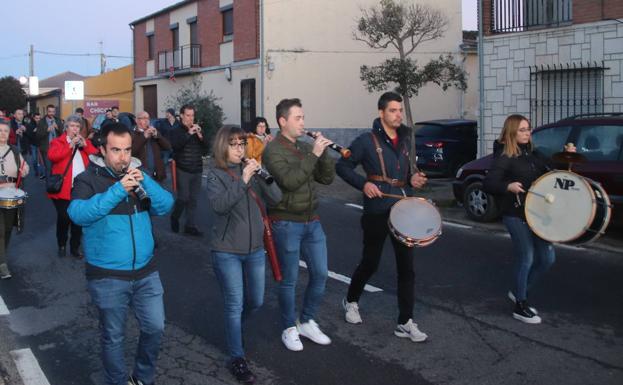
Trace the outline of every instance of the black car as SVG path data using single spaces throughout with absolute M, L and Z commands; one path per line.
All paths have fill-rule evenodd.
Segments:
M 415 123 L 417 163 L 418 168 L 429 173 L 447 176 L 454 176 L 457 170 L 464 164 L 476 158 L 477 150 L 477 122 L 472 120 L 452 119 L 442 119 Z
M 600 183 L 608 194 L 613 205 L 613 222 L 621 222 L 623 215 L 623 114 L 612 114 L 608 116 L 580 116 L 567 118 L 535 129 L 532 134 L 532 141 L 535 149 L 548 156 L 561 151 L 565 143 L 574 143 L 578 153 L 583 154 L 588 161 L 574 165 L 572 171 Z M 484 191 L 482 182 L 492 163 L 493 155 L 488 155 L 464 165 L 457 171 L 456 178 L 453 184 L 453 192 L 456 200 L 462 203 L 469 217 L 477 221 L 490 221 L 498 218 L 500 214 L 498 205 L 494 197 Z

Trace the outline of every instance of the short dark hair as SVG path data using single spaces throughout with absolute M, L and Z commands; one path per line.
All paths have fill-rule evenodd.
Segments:
M 263 123 L 266 125 L 266 134 L 270 134 L 270 132 L 269 125 L 267 121 L 264 117 L 256 117 L 253 121 L 251 131 L 255 134 L 257 134 L 257 128 L 258 124 Z
M 386 109 L 389 102 L 394 101 L 401 103 L 402 103 L 403 99 L 402 98 L 398 93 L 391 91 L 390 92 L 386 92 L 380 96 L 379 100 L 378 101 L 378 110 L 384 110 Z
M 32 115 L 33 117 L 35 116 L 39 116 L 42 115 L 38 112 L 34 112 Z
M 191 110 L 195 111 L 195 107 L 189 104 L 184 104 L 186 105 L 182 105 L 180 109 L 180 115 L 184 114 L 186 110 Z
M 119 107 L 117 106 L 112 106 L 111 109 L 111 111 L 115 109 L 119 110 Z
M 99 141 L 101 146 L 105 147 L 107 143 L 108 135 L 111 133 L 117 136 L 121 136 L 125 134 L 132 135 L 130 129 L 125 125 L 121 123 L 112 123 L 104 126 L 101 130 L 100 139 Z
M 47 109 L 52 108 L 56 108 L 56 106 L 52 104 L 50 104 L 46 106 L 46 112 L 47 110 Z
M 75 109 L 75 113 L 84 113 L 84 112 L 83 108 L 79 107 Z
M 291 99 L 282 99 L 276 107 L 276 119 L 280 128 L 279 119 L 282 117 L 287 120 L 290 112 L 290 109 L 295 106 L 301 108 L 302 108 L 302 104 L 299 98 L 293 98 Z

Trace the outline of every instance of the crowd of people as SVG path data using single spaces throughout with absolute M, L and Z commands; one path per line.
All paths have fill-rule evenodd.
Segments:
M 262 305 L 264 298 L 267 232 L 274 243 L 279 276 L 278 291 L 282 343 L 290 352 L 304 349 L 302 337 L 319 345 L 331 345 L 331 338 L 321 329 L 318 321 L 328 273 L 327 239 L 317 212 L 318 202 L 314 184 L 331 184 L 336 175 L 363 193 L 364 205 L 361 221 L 363 236 L 362 254 L 342 303 L 346 323 L 363 324 L 359 303 L 365 286 L 377 269 L 389 231 L 388 218 L 398 195 L 409 196 L 427 183 L 426 175 L 413 168 L 410 151 L 410 129 L 403 124 L 402 96 L 390 91 L 380 96 L 371 131 L 359 135 L 350 146 L 351 156 L 337 160 L 326 150 L 334 144 L 320 132 L 311 133 L 313 141 L 301 139 L 306 133 L 303 105 L 299 99 L 283 99 L 276 106 L 277 133 L 272 135 L 266 118 L 257 117 L 250 133 L 232 125 L 220 128 L 212 141 L 212 163 L 207 171 L 207 192 L 201 190 L 205 156 L 209 153 L 209 137 L 195 120 L 195 107 L 188 105 L 166 111 L 166 117 L 154 125 L 147 111 L 138 112 L 134 121 L 114 107 L 96 130 L 78 109 L 63 121 L 57 117 L 55 106 L 47 106 L 44 117 L 36 113 L 26 117 L 21 109 L 14 112 L 9 122 L 0 118 L 0 188 L 18 187 L 32 165 L 36 176 L 46 180 L 46 188 L 57 212 L 56 233 L 59 257 L 65 257 L 68 240 L 72 257 L 84 259 L 88 290 L 99 313 L 103 365 L 107 384 L 154 384 L 156 363 L 164 329 L 163 287 L 153 258 L 155 246 L 151 217 L 170 214 L 171 231 L 184 233 L 198 238 L 204 235 L 197 223 L 197 200 L 205 196 L 215 214 L 209 244 L 212 266 L 223 297 L 226 340 L 230 371 L 241 383 L 255 382 L 244 351 L 243 324 Z M 504 219 L 517 254 L 517 265 L 508 295 L 513 301 L 513 317 L 529 324 L 539 323 L 541 319 L 527 301 L 529 290 L 554 262 L 554 247 L 536 236 L 527 226 L 518 206 L 514 204 L 536 178 L 548 171 L 548 164 L 532 150 L 529 119 L 516 114 L 507 119 L 496 145 L 495 163 L 484 185 L 506 201 Z M 394 335 L 416 342 L 426 341 L 427 336 L 414 321 L 415 249 L 390 236 L 396 261 L 398 315 Z M 0 278 L 11 278 L 5 252 L 19 211 L 15 209 L 0 209 L 0 237 Z M 131 307 L 139 321 L 140 334 L 133 371 L 128 374 L 124 357 L 125 321 Z M 300 261 L 304 261 L 310 271 L 302 302 L 297 307 L 296 294 Z M 170 159 L 176 165 L 170 169 L 175 196 L 164 187 Z M 354 171 L 360 165 L 366 175 Z

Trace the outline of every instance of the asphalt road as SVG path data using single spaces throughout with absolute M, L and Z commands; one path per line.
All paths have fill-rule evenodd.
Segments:
M 388 241 L 379 270 L 370 283 L 383 291 L 365 294 L 360 304 L 364 324 L 356 325 L 345 324 L 340 304 L 348 286 L 339 280 L 329 279 L 326 296 L 317 321 L 334 342 L 325 348 L 304 340 L 305 350 L 297 353 L 286 351 L 281 342 L 275 286 L 268 270 L 265 305 L 246 326 L 246 351 L 261 384 L 621 384 L 623 377 L 623 256 L 614 252 L 557 247 L 557 264 L 532 294 L 533 305 L 538 308 L 545 322 L 536 326 L 521 323 L 511 318 L 512 305 L 506 297 L 512 263 L 510 241 L 502 232 L 446 225 L 440 239 L 430 247 L 417 249 L 415 322 L 430 336 L 428 342 L 417 344 L 393 336 L 397 313 L 393 254 Z M 83 262 L 69 258 L 57 259 L 54 232 L 55 213 L 52 204 L 42 197 L 43 182 L 28 178 L 27 231 L 13 238 L 9 253 L 14 279 L 0 282 L 0 293 L 11 314 L 0 317 L 0 373 L 11 384 L 21 384 L 7 352 L 30 347 L 50 385 L 102 384 L 97 314 L 86 293 Z M 165 291 L 166 331 L 159 362 L 157 384 L 236 384 L 225 367 L 226 358 L 220 292 L 211 267 L 206 238 L 198 239 L 170 233 L 167 218 L 157 218 L 155 232 L 160 246 L 156 254 Z M 360 210 L 341 200 L 324 198 L 319 209 L 328 239 L 330 271 L 349 277 L 361 253 Z M 126 354 L 131 363 L 138 335 L 134 319 L 129 322 Z M 211 221 L 208 207 L 201 201 L 201 225 L 206 231 Z M 301 269 L 300 282 L 306 282 L 306 269 Z

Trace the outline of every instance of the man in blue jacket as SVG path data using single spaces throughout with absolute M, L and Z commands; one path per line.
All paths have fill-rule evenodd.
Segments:
M 76 177 L 68 212 L 72 221 L 83 227 L 84 247 L 88 288 L 93 302 L 99 309 L 103 363 L 107 385 L 145 384 L 154 384 L 155 367 L 164 327 L 163 289 L 153 257 L 154 242 L 150 215 L 165 215 L 173 206 L 173 197 L 157 183 L 131 164 L 132 135 L 128 127 L 119 123 L 113 123 L 102 128 L 100 150 L 103 157 L 94 157 L 87 170 Z M 140 326 L 140 337 L 132 376 L 128 377 L 124 356 L 124 346 L 125 323 L 129 306 L 132 305 Z M 140 186 L 149 199 L 141 199 Z

